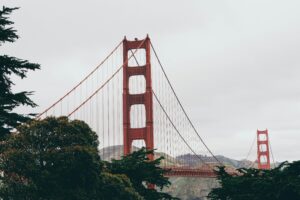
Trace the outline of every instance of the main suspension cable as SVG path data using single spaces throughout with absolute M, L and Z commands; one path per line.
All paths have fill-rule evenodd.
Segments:
M 199 158 L 201 162 L 202 162 L 210 168 L 212 168 L 211 166 L 204 161 L 201 157 L 201 156 L 198 155 L 188 143 L 185 139 L 181 134 L 178 129 L 173 122 L 163 106 L 157 96 L 153 90 L 152 91 L 153 95 L 160 106 L 162 110 L 173 127 L 178 134 L 184 142 L 188 147 L 194 154 L 197 158 Z
M 69 112 L 68 117 L 70 116 L 78 110 L 84 105 L 104 87 L 109 81 L 113 79 L 118 72 L 124 67 L 125 63 L 127 64 L 128 62 L 134 55 L 140 47 L 144 44 L 145 40 L 145 38 L 138 47 L 131 56 L 127 58 L 125 62 L 117 69 L 115 73 L 111 74 L 113 75 L 105 81 L 101 86 L 84 101 L 70 113 Z
M 39 119 L 42 115 L 46 113 L 52 108 L 55 106 L 71 93 L 75 90 L 84 82 L 95 72 L 105 63 L 112 54 L 119 48 L 123 41 L 122 41 L 110 52 L 111 53 L 107 55 L 105 59 L 101 62 L 86 76 L 76 85 L 63 96 L 54 103 L 49 107 L 35 117 L 35 119 Z
M 161 108 L 165 114 L 167 118 L 172 125 L 175 130 L 184 142 L 192 152 L 193 152 L 196 157 L 200 159 L 200 161 L 211 168 L 213 168 L 205 162 L 192 148 L 184 138 L 177 128 L 174 123 L 171 119 L 166 110 L 163 106 L 159 99 L 158 98 L 155 92 L 152 90 L 153 95 L 157 101 Z M 132 51 L 131 49 L 131 51 L 133 56 L 138 66 L 141 67 L 136 57 Z
M 178 97 L 177 93 L 175 92 L 174 88 L 171 83 L 166 73 L 158 56 L 158 55 L 155 50 L 153 46 L 152 42 L 150 42 L 151 47 L 159 64 L 166 79 L 173 93 L 179 104 L 187 119 L 191 125 L 193 129 L 202 143 L 206 148 L 212 156 L 220 165 L 224 165 L 212 152 L 208 146 L 206 144 L 196 129 L 186 112 L 181 102 Z
M 256 134 L 253 140 L 249 150 L 245 159 L 246 161 L 248 159 L 250 155 L 253 148 L 254 144 L 256 140 Z
M 276 165 L 275 161 L 274 156 L 271 145 L 270 137 L 268 136 L 269 143 L 271 155 L 272 157 L 274 169 L 276 166 Z

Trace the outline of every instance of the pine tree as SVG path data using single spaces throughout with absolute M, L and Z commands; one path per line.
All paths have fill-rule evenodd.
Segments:
M 11 76 L 14 75 L 22 79 L 26 77 L 26 75 L 29 70 L 33 70 L 40 69 L 40 64 L 30 63 L 29 61 L 6 55 L 0 55 L 0 141 L 7 135 L 15 128 L 22 123 L 30 119 L 30 115 L 19 114 L 13 111 L 15 108 L 21 105 L 35 107 L 36 105 L 29 97 L 32 93 L 32 91 L 23 91 L 15 93 L 12 91 L 12 87 L 15 83 L 11 80 Z M 13 8 L 3 7 L 0 11 L 0 47 L 6 42 L 14 42 L 20 37 L 16 34 L 16 30 L 10 26 L 15 22 L 10 21 L 8 17 L 12 12 L 19 8 Z

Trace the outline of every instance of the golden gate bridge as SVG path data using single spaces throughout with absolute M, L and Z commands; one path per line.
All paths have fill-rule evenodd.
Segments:
M 136 39 L 131 41 L 124 38 L 101 63 L 97 65 L 94 69 L 69 91 L 49 107 L 38 115 L 36 119 L 42 119 L 48 116 L 67 116 L 71 119 L 83 120 L 96 132 L 100 141 L 99 147 L 102 159 L 118 159 L 122 156 L 128 154 L 134 149 L 145 147 L 149 149 L 155 149 L 155 155 L 150 155 L 148 159 L 154 159 L 155 156 L 165 156 L 161 166 L 171 170 L 165 175 L 175 176 L 216 177 L 214 170 L 217 166 L 223 166 L 222 162 L 215 156 L 196 129 L 178 97 L 167 75 L 155 49 L 148 35 L 145 39 L 141 40 Z M 259 168 L 270 169 L 268 138 L 267 132 L 258 132 L 257 134 L 267 135 L 265 140 L 257 139 L 258 148 L 257 149 Z M 230 173 L 235 173 L 234 169 L 227 168 Z M 71 76 L 71 72 L 65 77 Z

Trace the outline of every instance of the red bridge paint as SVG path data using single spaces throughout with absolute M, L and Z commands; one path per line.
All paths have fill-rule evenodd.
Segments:
M 257 131 L 257 155 L 258 169 L 270 169 L 270 165 L 269 148 L 269 144 L 268 131 L 267 129 L 262 131 L 258 130 Z
M 194 177 L 211 178 L 216 178 L 217 176 L 217 174 L 211 169 L 193 169 L 183 168 L 179 168 L 173 167 L 175 168 L 166 168 L 171 171 L 169 171 L 164 174 L 166 176 L 172 177 L 176 176 L 183 177 Z
M 132 142 L 135 140 L 144 140 L 147 149 L 154 149 L 153 130 L 153 105 L 152 88 L 151 73 L 150 50 L 150 40 L 148 36 L 143 40 L 128 41 L 126 38 L 123 41 L 123 133 L 124 151 L 124 155 L 130 154 L 131 150 Z M 140 128 L 130 128 L 130 112 L 131 106 L 141 104 L 145 106 L 146 118 L 146 127 Z M 132 76 L 136 76 L 138 75 L 144 75 L 146 82 L 146 89 L 145 93 L 139 94 L 129 94 L 129 78 Z M 128 52 L 137 50 L 138 49 L 145 49 L 146 53 L 146 64 L 143 66 L 128 66 Z M 153 155 L 149 155 L 149 159 L 153 160 Z
M 173 177 L 190 177 L 209 178 L 216 178 L 217 176 L 216 170 L 218 165 L 213 165 L 209 167 L 207 166 L 202 166 L 198 168 L 179 167 L 164 168 L 167 170 L 170 170 L 164 174 L 166 175 L 164 176 Z M 225 167 L 226 172 L 231 175 L 236 176 L 237 176 L 240 174 L 235 168 L 229 167 Z

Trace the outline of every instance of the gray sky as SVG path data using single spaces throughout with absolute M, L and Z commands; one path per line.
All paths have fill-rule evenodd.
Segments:
M 245 158 L 257 129 L 268 128 L 275 159 L 280 161 L 299 159 L 300 147 L 300 58 L 299 54 L 300 44 L 300 1 L 254 0 L 249 1 L 237 0 L 233 1 L 223 0 L 195 1 L 158 0 L 148 1 L 144 0 L 110 1 L 95 0 L 77 1 L 65 0 L 39 1 L 28 0 L 24 1 L 4 0 L 0 3 L 9 6 L 17 6 L 22 7 L 11 16 L 21 37 L 16 43 L 6 44 L 0 49 L 0 53 L 27 59 L 42 64 L 42 70 L 30 73 L 28 79 L 17 82 L 16 90 L 30 89 L 36 92 L 33 98 L 40 106 L 40 110 L 45 108 L 69 89 L 95 66 L 126 34 L 128 38 L 142 37 L 149 33 L 168 74 L 189 114 L 202 136 L 215 153 L 238 159 Z

